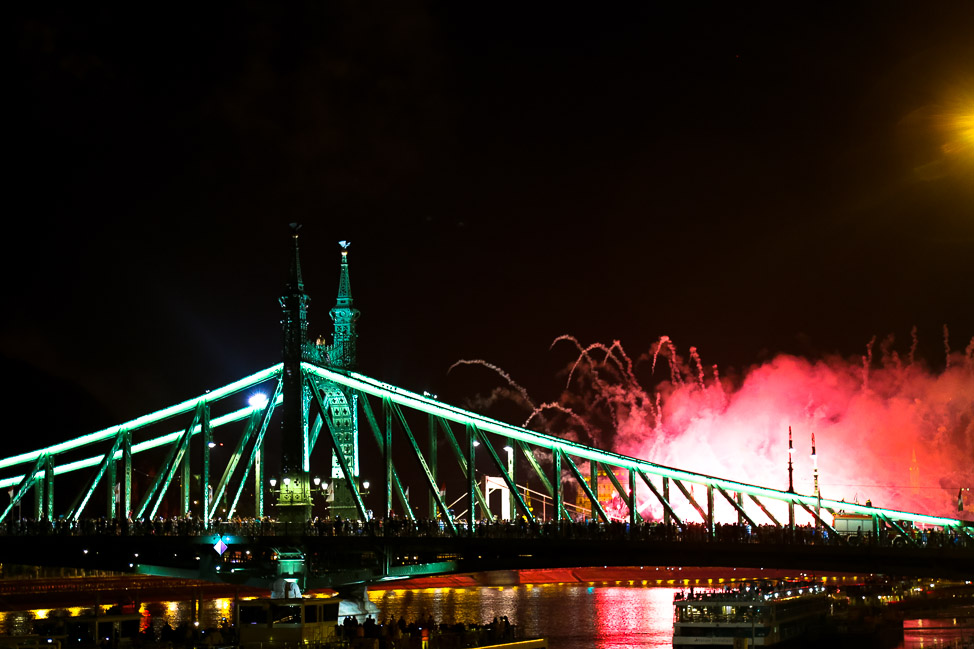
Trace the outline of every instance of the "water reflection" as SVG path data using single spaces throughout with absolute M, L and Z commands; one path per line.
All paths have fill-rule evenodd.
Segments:
M 229 621 L 233 619 L 233 599 L 228 598 L 201 601 L 181 600 L 146 603 L 140 607 L 139 614 L 148 620 L 156 638 L 161 637 L 162 629 L 167 625 L 176 630 L 181 626 L 196 628 L 195 621 L 200 629 L 217 628 L 224 619 Z M 67 619 L 80 616 L 107 615 L 111 607 L 106 605 L 98 607 L 74 607 L 20 611 L 0 612 L 0 635 L 30 635 L 33 631 L 33 625 L 36 620 L 55 620 L 59 618 Z
M 673 596 L 679 589 L 669 587 L 603 586 L 576 583 L 496 587 L 369 591 L 370 600 L 379 607 L 379 622 L 402 616 L 408 622 L 432 615 L 439 624 L 480 624 L 505 616 L 527 636 L 548 638 L 550 649 L 654 649 L 672 647 Z M 233 598 L 198 601 L 182 600 L 144 604 L 140 610 L 158 639 L 166 625 L 174 629 L 193 626 L 194 618 L 202 629 L 219 627 L 222 619 L 233 620 Z M 957 609 L 955 615 L 933 620 L 913 620 L 907 622 L 902 649 L 941 649 L 963 638 L 974 638 L 974 615 L 969 607 Z M 0 634 L 29 634 L 34 620 L 90 614 L 91 608 L 72 607 L 0 613 Z
M 520 626 L 526 636 L 548 638 L 551 649 L 645 649 L 671 646 L 673 588 L 650 588 L 596 587 L 579 584 L 547 584 L 507 587 L 374 591 L 369 594 L 372 602 L 378 606 L 382 621 L 402 616 L 408 622 L 432 613 L 437 622 L 451 624 L 483 624 L 496 617 L 507 616 L 511 623 Z

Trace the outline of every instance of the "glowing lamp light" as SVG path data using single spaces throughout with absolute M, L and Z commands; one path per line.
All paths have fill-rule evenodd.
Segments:
M 212 449 L 212 448 L 216 447 L 216 443 L 212 441 L 208 442 L 207 446 Z
M 370 482 L 368 481 L 364 481 L 362 484 L 363 488 L 365 489 L 369 489 L 370 485 Z
M 248 398 L 248 403 L 251 407 L 259 409 L 263 409 L 267 404 L 268 400 L 267 396 L 262 393 L 255 393 Z
M 289 477 L 285 477 L 283 480 L 283 484 L 286 486 L 290 484 L 290 479 Z
M 514 450 L 512 446 L 508 445 L 507 445 L 503 447 L 503 450 L 509 453 L 513 452 Z
M 276 486 L 277 482 L 276 478 L 271 478 L 269 481 L 270 485 L 272 488 Z
M 472 445 L 475 447 L 479 447 L 480 443 L 478 440 L 474 440 Z
M 321 481 L 320 477 L 315 477 L 313 481 L 315 486 L 320 486 Z

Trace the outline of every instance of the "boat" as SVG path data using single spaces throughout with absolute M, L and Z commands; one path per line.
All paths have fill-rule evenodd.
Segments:
M 323 645 L 337 640 L 337 633 L 340 599 L 336 597 L 298 597 L 276 596 L 242 599 L 239 605 L 237 629 L 239 634 L 239 646 L 244 649 L 257 649 L 276 646 Z
M 677 593 L 674 600 L 673 647 L 732 647 L 736 649 L 755 647 L 780 647 L 797 644 L 814 637 L 823 629 L 830 607 L 828 595 L 823 585 L 805 582 L 784 582 L 776 585 L 769 583 L 746 583 L 737 588 L 705 592 Z

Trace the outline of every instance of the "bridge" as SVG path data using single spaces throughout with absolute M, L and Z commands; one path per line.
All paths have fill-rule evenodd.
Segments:
M 352 305 L 347 244 L 342 250 L 332 341 L 310 340 L 297 227 L 291 233 L 290 269 L 282 298 L 283 362 L 206 393 L 127 422 L 43 448 L 0 459 L 0 486 L 10 491 L 10 501 L 0 512 L 0 560 L 9 563 L 87 567 L 261 585 L 283 577 L 305 587 L 344 587 L 412 576 L 499 569 L 605 565 L 731 566 L 891 573 L 922 576 L 974 575 L 974 525 L 963 520 L 834 500 L 692 472 L 580 444 L 553 434 L 508 424 L 355 372 L 359 311 Z M 860 521 L 854 533 L 838 528 L 841 518 Z M 648 505 L 660 513 L 652 520 L 643 517 Z

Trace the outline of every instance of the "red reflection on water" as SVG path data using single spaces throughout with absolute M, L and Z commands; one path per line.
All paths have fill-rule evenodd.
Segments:
M 593 599 L 595 634 L 595 648 L 600 649 L 635 649 L 672 647 L 672 635 L 673 597 L 676 589 L 660 588 L 591 587 L 589 591 Z

